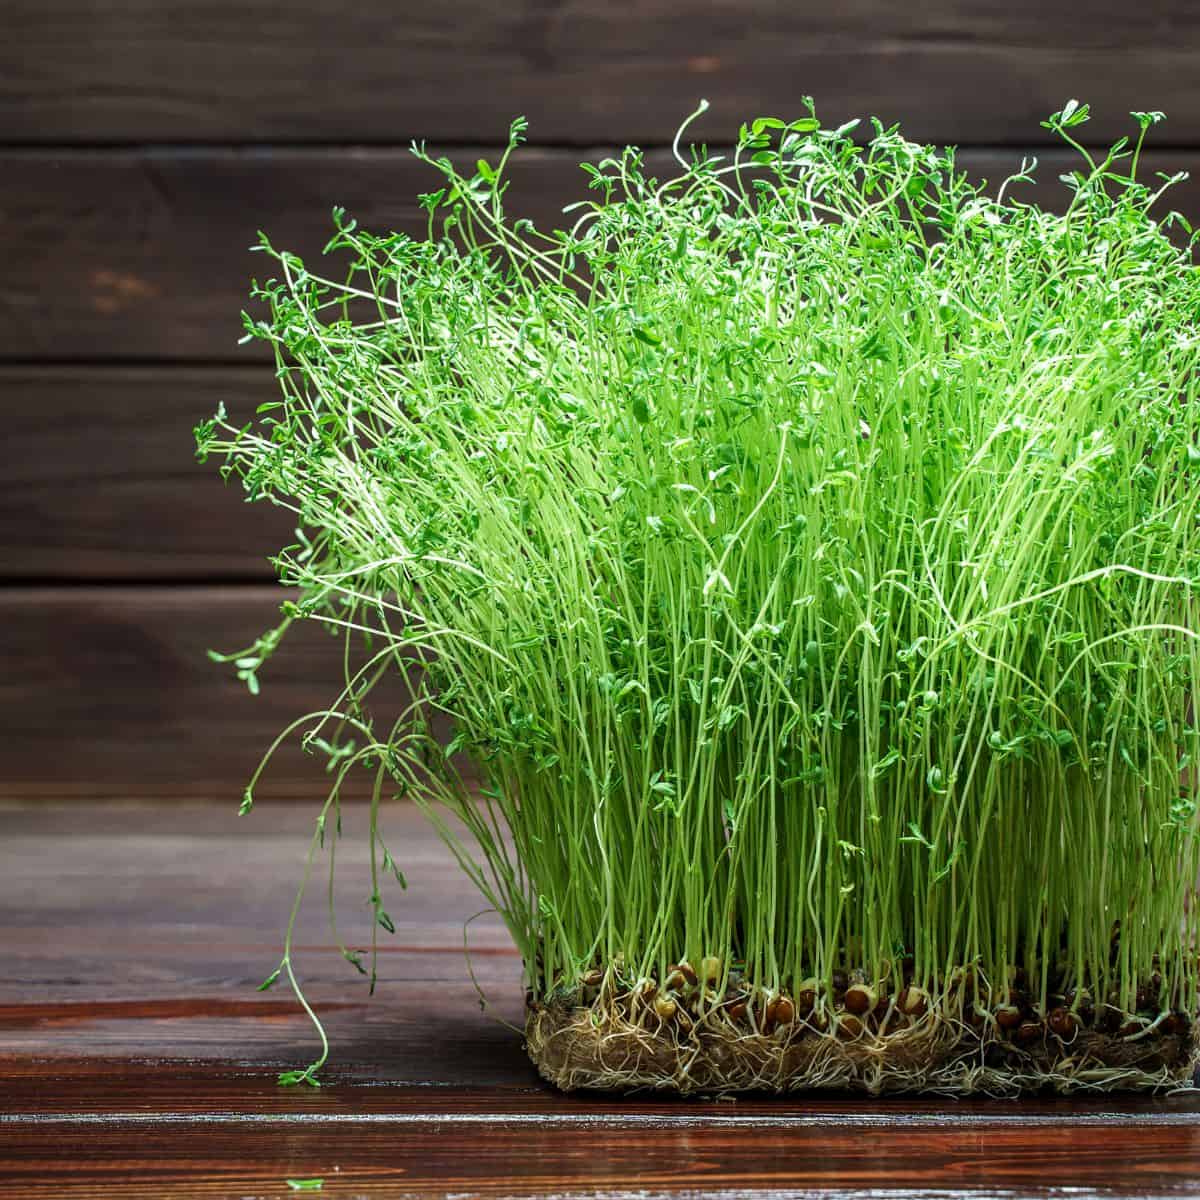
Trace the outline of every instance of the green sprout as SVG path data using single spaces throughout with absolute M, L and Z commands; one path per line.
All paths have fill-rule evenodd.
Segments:
M 516 121 L 505 153 L 470 174 L 414 145 L 441 185 L 423 198 L 429 237 L 367 234 L 338 209 L 323 271 L 261 240 L 274 274 L 256 286 L 245 335 L 273 347 L 281 396 L 243 426 L 219 413 L 196 433 L 253 497 L 291 509 L 301 532 L 276 558 L 282 583 L 299 590 L 281 625 L 229 660 L 250 688 L 294 620 L 319 620 L 345 641 L 345 679 L 328 709 L 299 718 L 272 746 L 300 733 L 334 778 L 314 835 L 304 881 L 337 821 L 347 774 L 370 771 L 373 928 L 392 929 L 380 892 L 395 865 L 380 837 L 380 810 L 395 791 L 419 805 L 510 933 L 523 958 L 532 1008 L 589 1004 L 595 1021 L 646 997 L 651 1026 L 733 1012 L 758 1037 L 804 1016 L 822 1036 L 879 1036 L 914 1021 L 977 1032 L 979 1072 L 1016 1017 L 1065 1039 L 1086 1026 L 1126 1040 L 1190 1031 L 1197 1004 L 1197 745 L 1200 548 L 1200 280 L 1190 251 L 1151 212 L 1171 180 L 1137 178 L 1142 139 L 1161 113 L 1133 114 L 1141 135 L 1096 155 L 1077 141 L 1088 108 L 1073 101 L 1044 124 L 1081 153 L 1062 216 L 1014 197 L 1034 183 L 1032 161 L 991 193 L 958 170 L 953 151 L 908 142 L 894 126 L 823 128 L 815 116 L 752 121 L 727 156 L 675 141 L 678 173 L 658 181 L 636 148 L 584 168 L 589 195 L 553 233 L 505 215 L 506 166 L 525 129 Z M 385 678 L 405 699 L 385 709 L 371 695 Z M 294 912 L 280 969 L 298 990 L 290 956 Z M 1089 1085 L 1135 1081 L 1116 1066 Z

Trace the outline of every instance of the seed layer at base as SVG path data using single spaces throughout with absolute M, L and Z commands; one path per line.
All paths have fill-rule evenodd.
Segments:
M 932 1012 L 905 1028 L 882 1034 L 858 1024 L 853 1037 L 799 1022 L 766 1035 L 735 1026 L 717 1009 L 686 1027 L 672 1021 L 633 1021 L 618 1009 L 551 1002 L 530 1007 L 526 1024 L 526 1049 L 542 1077 L 562 1090 L 653 1091 L 687 1095 L 750 1092 L 786 1093 L 816 1089 L 852 1090 L 873 1094 L 911 1092 L 1008 1096 L 1048 1089 L 1064 1093 L 1087 1091 L 1166 1091 L 1189 1086 L 1200 1057 L 1195 1033 L 1129 1041 L 1092 1030 L 1080 1030 L 1068 1041 L 1046 1031 L 1032 1044 L 1015 1044 Z

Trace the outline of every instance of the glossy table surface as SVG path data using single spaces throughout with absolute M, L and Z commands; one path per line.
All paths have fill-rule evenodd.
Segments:
M 389 845 L 409 879 L 409 889 L 386 897 L 397 931 L 381 941 L 376 996 L 331 945 L 324 918 L 324 878 L 316 879 L 298 925 L 296 964 L 333 1043 L 322 1089 L 279 1088 L 276 1072 L 306 1063 L 318 1048 L 312 1027 L 282 984 L 262 994 L 254 986 L 274 968 L 314 816 L 310 804 L 260 806 L 240 820 L 230 804 L 9 805 L 0 846 L 0 1195 L 18 1197 L 299 1196 L 296 1184 L 321 1182 L 319 1194 L 344 1197 L 489 1196 L 615 1197 L 696 1196 L 1200 1196 L 1200 1094 L 1011 1102 L 865 1099 L 835 1096 L 678 1102 L 560 1095 L 538 1080 L 512 1028 L 521 1015 L 520 964 L 495 916 L 481 916 L 466 927 L 471 967 L 488 1004 L 483 1010 L 464 956 L 464 925 L 482 906 L 411 808 L 386 812 Z M 335 894 L 343 934 L 355 946 L 369 939 L 362 811 L 351 811 L 339 850 Z

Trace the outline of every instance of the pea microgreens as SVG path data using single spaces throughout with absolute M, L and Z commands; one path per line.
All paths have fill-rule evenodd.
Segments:
M 275 276 L 256 285 L 245 334 L 274 348 L 280 395 L 245 426 L 221 414 L 197 428 L 200 455 L 216 454 L 251 496 L 291 509 L 302 534 L 277 557 L 281 580 L 299 590 L 279 627 L 229 659 L 250 687 L 294 620 L 324 621 L 348 646 L 340 696 L 284 731 L 326 757 L 334 779 L 307 865 L 328 840 L 348 772 L 371 771 L 372 911 L 385 931 L 380 804 L 397 790 L 422 807 L 513 935 L 535 997 L 573 987 L 586 971 L 619 962 L 630 979 L 661 979 L 675 962 L 713 957 L 768 992 L 811 978 L 826 990 L 841 966 L 881 981 L 907 968 L 931 993 L 966 963 L 998 986 L 1020 967 L 1044 1002 L 1052 975 L 1135 1006 L 1138 981 L 1160 972 L 1163 1003 L 1195 1009 L 1198 854 L 1195 755 L 1200 694 L 1195 595 L 1200 575 L 1200 286 L 1186 220 L 1151 213 L 1171 180 L 1138 176 L 1142 139 L 1162 114 L 1134 113 L 1136 137 L 1096 154 L 1081 142 L 1087 107 L 1072 102 L 1045 123 L 1081 156 L 1060 216 L 1027 201 L 1034 162 L 992 190 L 967 180 L 950 150 L 915 144 L 881 123 L 825 129 L 808 103 L 800 120 L 754 120 L 725 155 L 675 142 L 678 174 L 655 180 L 636 148 L 584 168 L 589 193 L 550 234 L 505 215 L 506 167 L 526 128 L 516 121 L 503 156 L 468 173 L 414 145 L 441 183 L 422 199 L 430 236 L 370 235 L 339 209 L 324 271 L 261 239 Z M 382 678 L 399 682 L 407 701 L 385 720 L 369 699 Z M 293 981 L 290 925 L 282 970 Z

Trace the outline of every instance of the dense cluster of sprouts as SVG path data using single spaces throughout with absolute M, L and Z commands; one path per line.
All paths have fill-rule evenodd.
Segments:
M 866 141 L 815 119 L 754 121 L 726 157 L 676 143 L 677 177 L 652 180 L 637 149 L 586 168 L 594 194 L 553 234 L 504 216 L 505 166 L 525 127 L 514 123 L 508 154 L 468 175 L 414 147 L 445 181 L 425 197 L 430 237 L 371 236 L 335 212 L 336 279 L 263 242 L 279 273 L 254 292 L 270 311 L 246 329 L 275 348 L 281 396 L 243 428 L 220 415 L 197 430 L 201 454 L 218 454 L 250 493 L 295 511 L 299 540 L 277 557 L 281 580 L 300 589 L 279 627 L 234 659 L 248 683 L 294 619 L 322 620 L 347 640 L 342 694 L 289 729 L 330 755 L 337 782 L 321 814 L 314 849 L 333 828 L 343 778 L 360 766 L 374 771 L 372 906 L 386 929 L 380 880 L 395 867 L 381 840 L 380 801 L 400 793 L 423 807 L 520 948 L 535 1013 L 623 997 L 623 1019 L 654 1033 L 731 1010 L 760 1039 L 782 1026 L 880 1038 L 894 1022 L 954 1020 L 989 1037 L 1066 1012 L 1065 1035 L 1107 1019 L 1113 1038 L 1186 1032 L 1197 1005 L 1197 709 L 1200 675 L 1195 595 L 1200 582 L 1200 279 L 1181 217 L 1176 238 L 1148 212 L 1170 180 L 1138 178 L 1141 139 L 1160 114 L 1133 114 L 1140 134 L 1096 158 L 1075 141 L 1087 107 L 1070 104 L 1046 123 L 1081 153 L 1062 216 L 1007 195 L 1030 185 L 1033 162 L 990 194 L 956 169 L 953 152 L 915 144 L 876 122 Z M 400 682 L 406 701 L 383 712 L 370 695 L 381 678 Z

